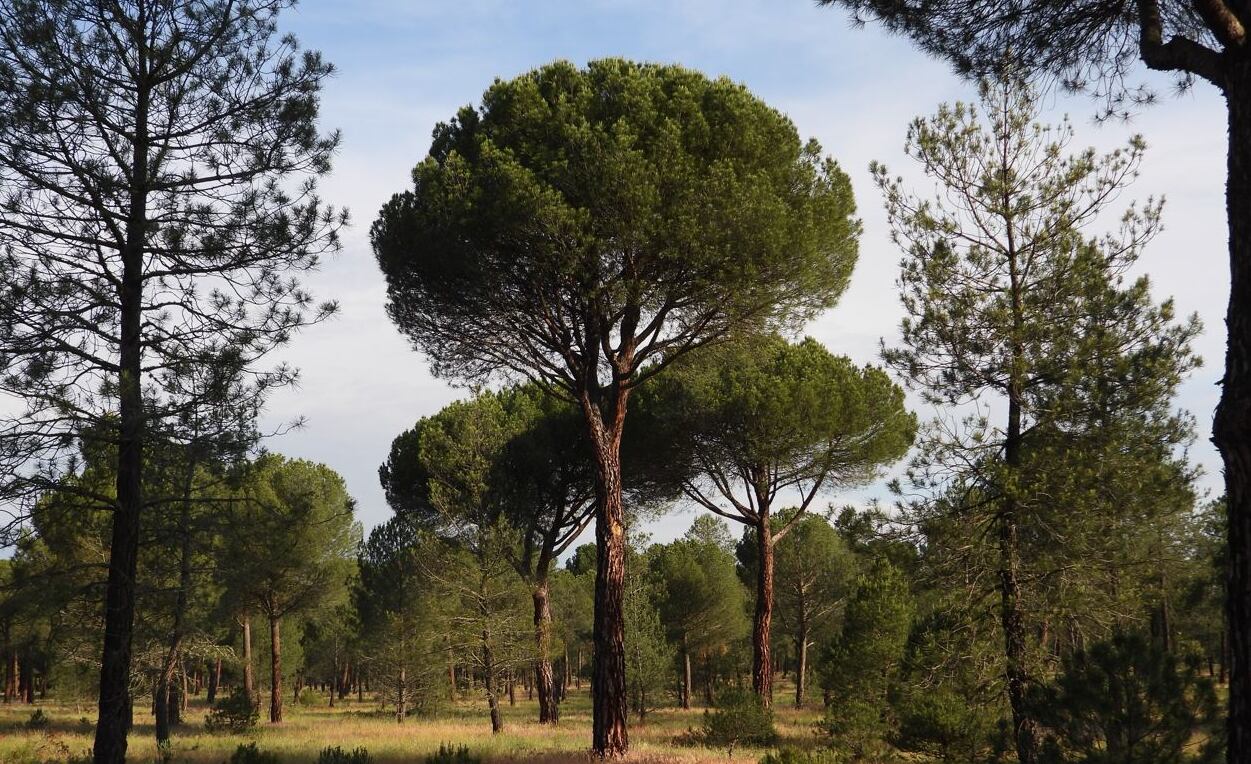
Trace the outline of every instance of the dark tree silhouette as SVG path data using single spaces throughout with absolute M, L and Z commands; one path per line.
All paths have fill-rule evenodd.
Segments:
M 1221 399 L 1216 410 L 1212 439 L 1222 455 L 1229 507 L 1228 615 L 1232 666 L 1229 697 L 1228 762 L 1251 761 L 1251 48 L 1247 36 L 1251 5 L 1247 0 L 1077 0 L 817 0 L 820 4 L 850 7 L 859 21 L 882 21 L 890 30 L 909 36 L 928 52 L 950 60 L 961 73 L 981 75 L 998 68 L 1009 51 L 1015 67 L 1060 80 L 1074 89 L 1089 89 L 1106 103 L 1106 116 L 1121 115 L 1156 98 L 1152 90 L 1126 82 L 1137 60 L 1154 70 L 1176 73 L 1185 87 L 1198 78 L 1218 88 L 1226 100 L 1228 119 L 1227 207 L 1231 287 L 1226 319 L 1228 333 Z
M 293 38 L 276 36 L 276 17 L 290 0 L 145 0 L 133 2 L 3 0 L 0 4 L 0 390 L 25 401 L 24 408 L 0 423 L 0 489 L 19 520 L 35 496 L 73 469 L 74 437 L 95 433 L 117 449 L 116 494 L 94 497 L 113 511 L 98 724 L 93 751 L 96 762 L 123 762 L 130 719 L 129 681 L 138 547 L 144 506 L 145 443 L 153 430 L 197 404 L 200 394 L 183 382 L 201 368 L 244 369 L 249 400 L 294 379 L 291 369 L 258 370 L 255 363 L 299 328 L 333 310 L 332 304 L 315 308 L 290 274 L 314 267 L 322 253 L 338 247 L 337 231 L 344 219 L 319 203 L 313 179 L 325 173 L 339 137 L 317 133 L 318 90 L 332 69 L 314 53 L 299 51 Z

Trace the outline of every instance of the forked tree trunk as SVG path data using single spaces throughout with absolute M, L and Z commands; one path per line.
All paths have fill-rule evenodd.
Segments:
M 280 617 L 270 615 L 271 650 L 270 722 L 276 724 L 282 722 L 282 708 L 281 681 L 282 677 L 281 652 Z
M 541 724 L 557 724 L 559 720 L 558 702 L 556 697 L 554 676 L 550 655 L 552 616 L 550 607 L 548 582 L 541 571 L 542 578 L 535 586 L 532 592 L 536 646 L 535 675 L 535 683 L 538 696 L 539 720 Z M 545 564 L 540 564 L 540 570 L 545 569 Z M 510 686 L 510 702 L 513 696 Z
M 1213 441 L 1222 455 L 1225 475 L 1228 524 L 1227 619 L 1229 630 L 1229 707 L 1227 760 L 1231 763 L 1251 761 L 1251 62 L 1232 59 L 1225 65 L 1225 95 L 1228 109 L 1227 214 L 1229 233 L 1231 288 L 1226 320 L 1227 330 L 1226 364 L 1221 397 L 1214 420 Z
M 773 669 L 771 655 L 771 623 L 773 606 L 774 546 L 768 506 L 760 506 L 760 519 L 756 527 L 758 547 L 758 562 L 755 611 L 753 626 L 753 669 L 752 680 L 753 690 L 767 707 L 772 705 L 772 691 Z
M 626 671 L 623 610 L 626 542 L 621 480 L 620 445 L 627 393 L 620 391 L 604 393 L 617 395 L 608 417 L 602 418 L 599 406 L 588 398 L 582 403 L 589 428 L 595 466 L 597 563 L 595 589 L 593 634 L 594 648 L 592 688 L 593 702 L 593 753 L 601 757 L 623 756 L 628 750 Z

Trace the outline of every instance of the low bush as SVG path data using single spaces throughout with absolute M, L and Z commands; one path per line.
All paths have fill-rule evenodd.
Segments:
M 754 693 L 734 688 L 724 691 L 717 699 L 714 710 L 705 712 L 703 734 L 703 742 L 707 745 L 726 749 L 728 754 L 732 756 L 734 749 L 741 746 L 771 746 L 776 742 L 777 736 L 772 713 Z
M 788 746 L 767 754 L 759 760 L 759 764 L 843 764 L 847 761 L 846 757 L 838 752 L 824 748 L 809 750 L 800 749 Z
M 25 729 L 35 731 L 44 730 L 50 727 L 51 723 L 50 717 L 46 715 L 42 709 L 36 709 L 30 716 L 28 720 L 24 723 Z
M 259 718 L 259 709 L 253 698 L 241 687 L 235 687 L 229 695 L 218 700 L 213 706 L 206 719 L 205 726 L 211 732 L 244 733 L 255 727 Z
M 226 764 L 279 764 L 280 760 L 277 754 L 261 751 L 255 742 L 244 745 L 239 745 Z
M 471 754 L 467 746 L 461 745 L 454 748 L 451 744 L 441 744 L 439 750 L 425 759 L 426 764 L 481 764 L 481 758 Z
M 339 746 L 323 748 L 318 758 L 317 764 L 373 764 L 373 758 L 363 746 L 350 751 L 345 751 Z

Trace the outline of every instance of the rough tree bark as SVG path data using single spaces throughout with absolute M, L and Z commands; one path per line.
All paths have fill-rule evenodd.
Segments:
M 771 624 L 773 607 L 774 557 L 775 548 L 768 505 L 764 504 L 759 507 L 759 519 L 756 525 L 758 552 L 756 599 L 753 626 L 753 651 L 752 678 L 753 690 L 767 707 L 772 705 L 772 689 L 773 671 L 771 655 Z
M 271 644 L 270 722 L 276 724 L 282 722 L 282 707 L 281 684 L 282 675 L 281 656 L 281 639 L 280 630 L 281 618 L 276 616 L 270 616 Z
M 1226 59 L 1224 91 L 1228 116 L 1228 144 L 1226 200 L 1229 231 L 1231 291 L 1227 311 L 1226 363 L 1221 395 L 1214 419 L 1213 441 L 1221 454 L 1225 470 L 1228 516 L 1227 614 L 1229 625 L 1229 714 L 1227 760 L 1232 764 L 1251 760 L 1251 61 Z
M 555 691 L 555 684 L 550 652 L 552 617 L 550 606 L 548 582 L 546 578 L 546 563 L 540 563 L 540 573 L 541 579 L 535 586 L 532 593 L 534 612 L 535 637 L 536 641 L 535 682 L 538 697 L 540 724 L 557 724 L 559 720 L 559 709 Z
M 595 464 L 597 566 L 595 586 L 593 635 L 594 649 L 592 686 L 593 704 L 593 752 L 600 757 L 615 757 L 624 755 L 628 748 L 623 599 L 624 595 L 626 541 L 621 479 L 620 445 L 628 391 L 614 388 L 607 393 L 611 398 L 606 412 L 588 395 L 583 395 L 582 404 L 588 423 Z

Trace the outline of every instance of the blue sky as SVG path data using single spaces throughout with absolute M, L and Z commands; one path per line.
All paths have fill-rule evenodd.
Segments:
M 328 201 L 350 208 L 354 220 L 341 253 L 308 281 L 318 297 L 340 300 L 342 316 L 299 335 L 283 357 L 302 368 L 302 384 L 273 397 L 268 415 L 273 424 L 304 415 L 307 427 L 269 442 L 270 449 L 327 463 L 344 475 L 367 527 L 390 516 L 376 478 L 394 436 L 464 392 L 431 377 L 423 357 L 409 348 L 384 315 L 385 286 L 368 247 L 367 230 L 382 202 L 407 186 L 409 170 L 427 151 L 432 126 L 478 98 L 495 77 L 508 78 L 558 58 L 579 62 L 610 56 L 677 63 L 742 82 L 765 101 L 791 116 L 803 136 L 816 137 L 852 178 L 864 227 L 858 268 L 840 304 L 807 329 L 832 350 L 862 363 L 877 361 L 879 339 L 894 343 L 901 314 L 894 285 L 900 256 L 888 239 L 881 202 L 866 167 L 876 158 L 924 190 L 924 181 L 901 153 L 907 124 L 947 100 L 972 100 L 972 88 L 906 42 L 872 27 L 853 29 L 842 10 L 816 8 L 810 0 L 557 0 L 499 1 L 304 0 L 281 24 L 307 47 L 320 50 L 339 70 L 324 93 L 323 125 L 343 130 L 343 147 L 322 192 Z M 1167 97 L 1126 124 L 1093 125 L 1093 105 L 1081 97 L 1049 96 L 1044 100 L 1044 122 L 1070 115 L 1077 129 L 1076 146 L 1116 147 L 1140 131 L 1150 147 L 1139 179 L 1122 201 L 1165 195 L 1165 230 L 1140 261 L 1139 272 L 1151 275 L 1157 297 L 1174 296 L 1180 314 L 1199 312 L 1206 329 L 1196 346 L 1206 363 L 1184 386 L 1178 403 L 1196 414 L 1201 434 L 1192 455 L 1208 471 L 1201 485 L 1219 492 L 1220 461 L 1207 440 L 1223 360 L 1224 316 L 1228 280 L 1224 218 L 1224 107 L 1214 90 L 1201 84 L 1187 95 Z M 650 530 L 658 541 L 681 534 L 694 516 L 687 510 L 657 521 Z M 831 495 L 836 504 L 890 497 L 880 483 Z M 1166 94 L 1170 82 L 1156 80 Z

